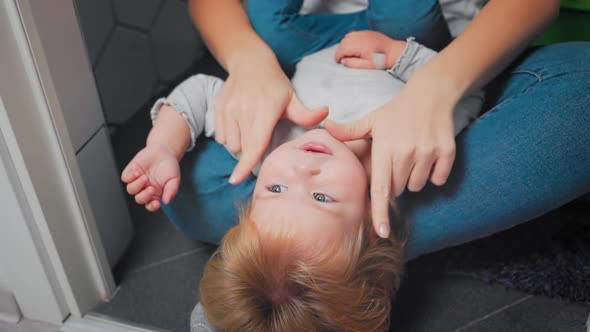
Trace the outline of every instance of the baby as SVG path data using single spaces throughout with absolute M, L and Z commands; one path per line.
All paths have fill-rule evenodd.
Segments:
M 393 232 L 390 239 L 379 239 L 371 226 L 366 162 L 370 160 L 370 143 L 364 140 L 342 143 L 322 129 L 307 130 L 284 121 L 276 126 L 270 146 L 261 163 L 255 170 L 257 181 L 249 204 L 243 210 L 239 223 L 227 233 L 208 263 L 201 284 L 201 300 L 208 323 L 220 331 L 384 331 L 388 329 L 392 298 L 399 286 L 403 264 L 404 232 Z M 214 101 L 223 84 L 220 79 L 203 75 L 196 75 L 181 83 L 168 98 L 158 100 L 151 111 L 154 125 L 145 148 L 136 155 L 123 172 L 122 181 L 129 183 L 127 191 L 150 210 L 159 209 L 160 199 L 167 203 L 178 190 L 180 175 L 178 163 L 187 148 L 191 149 L 199 135 L 214 136 Z M 328 118 L 338 122 L 351 122 L 384 104 L 397 95 L 414 71 L 437 54 L 409 38 L 400 50 L 390 47 L 383 59 L 375 58 L 375 65 L 388 70 L 349 69 L 334 61 L 337 45 L 306 56 L 297 66 L 292 82 L 295 93 L 306 106 L 315 107 L 327 104 L 330 110 Z M 483 97 L 480 92 L 462 99 L 454 113 L 455 133 L 459 132 L 478 116 Z M 379 32 L 366 31 L 368 36 Z

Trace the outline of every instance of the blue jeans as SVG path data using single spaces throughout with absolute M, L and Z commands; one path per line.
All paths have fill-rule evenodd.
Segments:
M 293 70 L 296 63 L 304 56 L 337 43 L 350 31 L 359 30 L 372 30 L 379 31 L 395 39 L 403 40 L 414 35 L 417 41 L 435 50 L 440 50 L 450 42 L 451 38 L 448 26 L 443 16 L 438 0 L 371 0 L 367 9 L 362 11 L 348 14 L 321 14 L 297 15 L 304 0 L 248 0 L 246 7 L 251 23 L 256 31 L 274 51 L 283 68 L 289 71 Z
M 590 42 L 573 42 L 547 46 L 530 51 L 492 82 L 484 114 L 457 137 L 457 157 L 448 183 L 441 187 L 430 185 L 418 193 L 404 193 L 398 200 L 402 213 L 409 223 L 411 233 L 407 248 L 407 259 L 443 248 L 486 236 L 534 218 L 562 205 L 590 191 Z M 239 203 L 248 201 L 255 184 L 255 177 L 251 176 L 240 185 L 232 186 L 227 181 L 236 162 L 225 149 L 213 140 L 203 140 L 193 152 L 186 156 L 182 164 L 184 179 L 178 195 L 164 210 L 172 222 L 193 239 L 218 244 L 226 231 L 237 222 Z M 282 37 L 294 44 L 304 39 L 298 39 L 300 33 L 310 25 L 312 31 L 327 19 L 346 22 L 359 22 L 350 18 L 361 13 L 341 15 L 317 15 L 318 23 L 306 21 L 303 27 L 291 27 L 279 34 L 294 33 L 293 38 Z M 305 43 L 288 47 L 296 52 L 284 52 L 282 63 L 295 53 L 294 60 L 310 52 L 308 48 L 317 46 Z M 354 28 L 341 24 L 337 35 L 341 36 Z M 418 31 L 408 31 L 408 35 L 418 35 Z M 429 25 L 416 24 L 416 30 Z M 406 21 L 413 21 L 398 13 Z M 363 14 L 370 16 L 370 9 Z M 394 3 L 405 1 L 388 1 Z

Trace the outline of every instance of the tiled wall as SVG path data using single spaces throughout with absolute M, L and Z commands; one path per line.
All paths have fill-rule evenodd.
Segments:
M 194 65 L 207 52 L 189 16 L 186 1 L 178 0 L 75 0 L 79 20 L 86 42 L 107 124 L 113 127 L 125 124 L 137 111 L 145 111 L 152 101 L 194 70 Z

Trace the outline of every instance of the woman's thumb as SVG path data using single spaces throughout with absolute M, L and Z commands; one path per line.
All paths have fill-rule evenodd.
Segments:
M 348 141 L 360 139 L 369 137 L 372 129 L 371 120 L 370 114 L 352 123 L 348 124 L 338 124 L 328 119 L 324 124 L 325 129 L 334 137 L 341 141 Z
M 312 127 L 317 125 L 323 121 L 327 117 L 328 113 L 328 108 L 329 107 L 325 106 L 312 110 L 303 105 L 296 95 L 293 93 L 290 101 L 286 108 L 284 116 L 291 121 L 298 125 L 306 127 Z

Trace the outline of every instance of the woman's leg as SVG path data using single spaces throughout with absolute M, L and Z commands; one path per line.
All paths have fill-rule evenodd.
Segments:
M 341 40 L 345 34 L 353 30 L 368 29 L 365 11 L 347 14 L 319 14 L 299 15 L 303 0 L 248 0 L 246 6 L 247 13 L 255 30 L 273 50 L 282 66 L 286 69 L 292 71 L 296 63 L 305 56 L 319 50 L 335 44 Z
M 425 45 L 437 50 L 441 49 L 451 41 L 448 25 L 444 19 L 438 0 L 425 0 L 421 1 L 407 0 L 370 0 L 368 10 L 346 14 L 320 14 L 298 15 L 303 0 L 249 0 L 245 6 L 252 25 L 256 31 L 274 51 L 283 67 L 289 70 L 293 70 L 295 65 L 300 59 L 309 54 L 337 43 L 350 31 L 371 29 L 382 32 L 393 38 L 402 40 L 412 36 Z
M 372 30 L 378 31 L 398 40 L 404 40 L 409 37 L 416 37 L 417 41 L 426 46 L 435 50 L 440 50 L 446 46 L 451 40 L 450 30 L 447 23 L 443 17 L 441 7 L 438 0 L 370 0 L 366 14 L 368 23 Z
M 163 209 L 168 217 L 179 229 L 192 238 L 209 243 L 218 244 L 226 232 L 238 222 L 240 204 L 247 203 L 255 185 L 255 178 L 252 174 L 240 184 L 236 186 L 229 184 L 228 180 L 237 162 L 227 151 L 224 147 L 212 139 L 205 139 L 198 143 L 194 150 L 186 155 L 181 164 L 182 176 L 181 186 L 177 195 L 168 205 L 163 205 Z
M 590 43 L 578 42 L 552 45 L 537 49 L 515 67 L 501 90 L 496 105 L 457 137 L 457 158 L 448 182 L 442 187 L 428 186 L 420 193 L 405 193 L 399 200 L 402 212 L 409 221 L 411 234 L 407 249 L 407 259 L 436 250 L 486 236 L 539 216 L 590 191 Z

